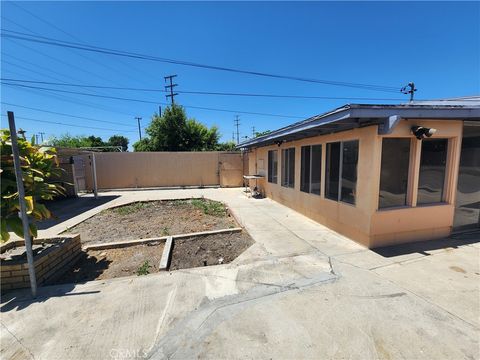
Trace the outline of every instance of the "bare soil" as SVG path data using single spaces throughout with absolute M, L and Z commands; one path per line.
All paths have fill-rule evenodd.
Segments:
M 79 259 L 71 269 L 54 282 L 55 284 L 66 283 L 74 283 L 136 275 L 150 273 L 154 273 L 159 271 L 159 264 L 164 247 L 164 242 L 155 242 L 153 243 L 145 244 L 111 249 L 83 251 Z
M 240 232 L 228 233 L 193 237 L 174 240 L 170 266 L 170 270 L 175 270 L 189 268 L 223 264 L 231 262 L 253 244 L 254 240 L 244 231 Z
M 237 227 L 238 225 L 222 203 L 217 202 L 206 199 L 191 199 L 183 200 L 139 202 L 106 210 L 68 230 L 67 233 L 80 233 L 82 243 L 100 243 L 165 236 Z

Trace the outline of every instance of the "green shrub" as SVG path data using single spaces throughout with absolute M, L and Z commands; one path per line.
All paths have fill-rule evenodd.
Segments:
M 30 234 L 34 237 L 38 236 L 35 221 L 51 218 L 52 214 L 45 205 L 38 201 L 45 200 L 52 200 L 55 196 L 65 195 L 65 190 L 62 186 L 50 182 L 51 178 L 59 177 L 62 170 L 59 166 L 55 148 L 35 146 L 33 139 L 29 142 L 19 137 L 18 143 L 25 193 L 27 211 L 30 221 Z M 2 129 L 0 133 L 1 173 L 1 215 L 0 219 L 1 225 L 1 241 L 7 241 L 10 237 L 8 231 L 12 231 L 19 236 L 23 238 L 23 229 L 21 220 L 18 216 L 20 205 L 13 160 L 10 134 L 10 130 Z
M 148 260 L 147 260 L 138 268 L 136 272 L 138 276 L 145 275 L 147 275 L 151 272 L 149 271 L 150 265 Z

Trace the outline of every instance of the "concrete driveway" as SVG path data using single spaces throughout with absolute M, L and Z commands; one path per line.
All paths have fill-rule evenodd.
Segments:
M 25 291 L 8 294 L 1 299 L 1 359 L 164 359 L 191 359 L 196 358 L 229 359 L 271 358 L 282 359 L 312 358 L 317 359 L 478 359 L 480 326 L 479 281 L 479 234 L 467 234 L 454 238 L 373 252 L 283 206 L 268 199 L 257 200 L 244 197 L 239 189 L 197 189 L 185 190 L 129 191 L 105 194 L 119 197 L 43 231 L 45 235 L 55 234 L 105 208 L 131 201 L 196 197 L 201 196 L 224 201 L 257 242 L 231 264 L 142 276 L 40 288 L 40 297 L 32 302 Z

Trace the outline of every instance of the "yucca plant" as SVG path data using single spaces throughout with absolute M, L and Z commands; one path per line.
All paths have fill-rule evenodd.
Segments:
M 65 195 L 65 190 L 62 186 L 49 182 L 54 178 L 60 176 L 62 170 L 59 166 L 55 148 L 36 146 L 33 137 L 30 142 L 20 137 L 18 143 L 25 193 L 27 211 L 30 221 L 30 233 L 33 237 L 37 237 L 36 221 L 50 218 L 52 215 L 45 205 L 38 201 L 51 200 L 55 197 Z M 23 229 L 21 219 L 17 216 L 20 207 L 12 154 L 10 131 L 3 128 L 0 132 L 1 174 L 1 242 L 9 240 L 9 231 L 13 231 L 17 235 L 23 237 Z

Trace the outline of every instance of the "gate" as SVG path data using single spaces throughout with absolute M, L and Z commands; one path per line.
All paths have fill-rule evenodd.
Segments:
M 219 153 L 219 178 L 221 187 L 239 187 L 243 185 L 244 164 L 243 159 L 243 155 L 240 153 Z
M 74 172 L 74 176 L 76 191 L 78 192 L 87 190 L 86 185 L 86 172 L 85 157 L 81 155 L 77 155 L 79 156 L 73 156 L 73 162 L 74 166 L 73 168 Z

